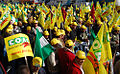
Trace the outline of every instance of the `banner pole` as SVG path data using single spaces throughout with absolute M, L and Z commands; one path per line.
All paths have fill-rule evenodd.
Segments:
M 28 67 L 27 57 L 25 55 L 25 60 L 27 67 L 30 73 L 29 65 Z

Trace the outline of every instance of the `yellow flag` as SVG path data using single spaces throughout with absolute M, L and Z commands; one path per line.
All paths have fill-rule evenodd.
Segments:
M 51 21 L 51 14 L 49 14 L 46 21 L 45 20 L 45 24 L 44 29 L 50 29 Z
M 107 61 L 108 60 L 112 59 L 112 56 L 110 44 L 110 40 L 109 37 L 110 39 L 109 34 L 108 28 L 106 23 L 104 24 L 105 26 L 103 36 L 103 41 L 104 51 L 102 51 L 106 53 L 102 55 L 105 57 L 102 57 L 101 55 L 101 60 L 103 63 Z
M 60 6 L 60 2 L 57 9 L 56 15 L 57 19 L 56 17 L 57 21 L 56 19 L 57 25 L 57 27 L 60 28 L 60 24 L 64 21 L 62 14 L 61 7 Z
M 0 18 L 0 30 L 1 30 L 8 25 L 8 24 L 11 19 L 10 12 L 9 14 L 8 6 L 7 6 L 4 12 L 4 13 Z
M 56 7 L 54 6 L 52 6 L 52 10 L 51 17 L 51 23 L 50 28 L 53 29 L 56 21 Z
M 108 74 L 107 71 L 104 66 L 103 63 L 111 59 L 112 59 L 111 48 L 110 49 L 109 39 L 109 35 L 108 30 L 106 25 L 104 25 L 106 26 L 102 25 L 98 33 L 96 38 L 93 43 L 90 49 L 88 55 L 87 53 L 87 57 L 84 63 L 83 62 L 83 67 L 85 74 Z
M 44 3 L 44 1 L 40 7 L 40 10 L 43 12 L 47 15 L 49 13 L 50 9 L 48 9 Z
M 45 15 L 41 10 L 38 20 L 38 23 L 40 23 L 44 29 L 45 21 Z
M 83 67 L 85 74 L 98 74 L 99 72 L 100 63 L 101 53 L 102 50 L 101 50 L 103 46 L 102 45 L 103 33 L 104 29 L 104 25 L 102 25 L 98 33 L 96 38 L 93 43 L 90 49 L 88 55 L 87 53 L 87 57 L 84 63 L 83 62 Z

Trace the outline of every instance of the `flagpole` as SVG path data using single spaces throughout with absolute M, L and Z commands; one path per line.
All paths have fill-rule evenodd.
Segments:
M 25 55 L 25 60 L 28 70 L 30 71 L 27 60 L 27 57 Z

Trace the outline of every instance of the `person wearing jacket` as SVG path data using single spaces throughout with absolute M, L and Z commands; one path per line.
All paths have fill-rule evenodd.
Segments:
M 68 72 L 70 64 L 72 63 L 75 57 L 74 53 L 72 51 L 74 44 L 72 40 L 67 40 L 65 43 L 65 47 L 60 49 L 59 49 L 58 53 L 59 61 L 60 71 L 61 73 L 59 74 L 70 74 Z
M 76 54 L 76 56 L 74 60 L 69 69 L 69 73 L 67 74 L 84 74 L 84 72 L 82 68 L 82 65 L 85 60 L 86 56 L 85 57 L 85 52 L 81 51 L 80 49 Z

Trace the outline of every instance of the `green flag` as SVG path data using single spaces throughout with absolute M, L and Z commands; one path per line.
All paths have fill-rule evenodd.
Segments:
M 52 48 L 53 49 L 52 47 L 49 43 L 39 31 L 40 30 L 36 29 L 36 39 L 35 43 L 34 56 L 37 57 L 41 57 L 43 61 L 44 60 L 53 52 Z

